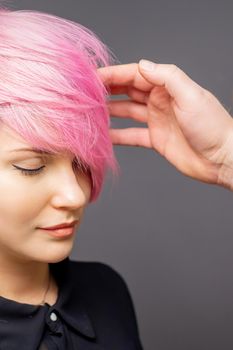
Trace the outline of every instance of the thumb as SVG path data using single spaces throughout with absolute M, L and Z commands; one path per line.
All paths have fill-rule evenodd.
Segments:
M 155 85 L 162 86 L 168 91 L 169 95 L 175 99 L 178 104 L 190 103 L 190 97 L 193 96 L 199 95 L 202 88 L 195 82 L 177 66 L 173 64 L 159 64 L 143 59 L 139 60 L 139 71 L 144 78 L 149 82 Z

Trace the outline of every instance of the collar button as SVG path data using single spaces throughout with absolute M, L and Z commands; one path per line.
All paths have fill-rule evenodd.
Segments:
M 55 322 L 56 320 L 57 322 L 57 316 L 55 312 L 52 312 L 50 315 L 50 319 Z

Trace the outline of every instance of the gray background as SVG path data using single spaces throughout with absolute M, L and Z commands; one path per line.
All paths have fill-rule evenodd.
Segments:
M 223 188 L 198 182 L 183 175 L 158 154 L 153 151 L 131 147 L 114 147 L 121 167 L 121 176 L 114 187 L 109 179 L 99 201 L 88 208 L 84 222 L 79 232 L 72 255 L 72 259 L 81 260 L 102 261 L 114 267 L 127 281 L 135 305 L 142 342 L 146 350 L 197 350 L 232 350 L 233 344 L 233 193 Z M 136 62 L 143 57 L 162 63 L 175 63 L 201 85 L 214 93 L 231 113 L 233 104 L 233 71 L 232 67 L 233 47 L 232 43 L 233 29 L 233 2 L 225 0 L 219 1 L 209 0 L 181 1 L 91 0 L 79 1 L 71 0 L 55 1 L 49 0 L 29 1 L 16 1 L 3 2 L 16 9 L 34 9 L 49 12 L 79 22 L 93 30 L 113 51 L 121 63 Z M 114 117 L 113 126 L 123 127 L 133 124 L 129 121 L 117 121 Z

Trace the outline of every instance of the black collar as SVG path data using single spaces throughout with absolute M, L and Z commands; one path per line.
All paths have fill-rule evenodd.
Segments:
M 57 301 L 53 306 L 50 306 L 50 311 L 54 310 L 55 311 L 57 310 L 67 324 L 68 323 L 72 327 L 79 332 L 92 339 L 96 339 L 96 335 L 92 324 L 86 309 L 85 304 L 78 285 L 78 276 L 73 276 L 72 271 L 70 265 L 70 260 L 68 256 L 67 258 L 59 263 L 55 263 L 49 264 L 53 275 L 55 278 L 58 285 L 59 293 Z
M 76 331 L 88 338 L 95 339 L 96 337 L 91 321 L 85 307 L 85 304 L 79 288 L 79 279 L 74 270 L 71 269 L 71 262 L 68 257 L 59 263 L 50 263 L 49 265 L 52 273 L 57 283 L 59 292 L 57 300 L 55 304 L 51 306 L 47 304 L 42 306 L 20 303 L 0 296 L 0 349 L 15 349 L 15 344 L 21 344 L 24 338 L 25 349 L 35 349 L 43 334 L 45 318 L 49 316 L 53 311 L 58 314 L 59 314 L 62 319 L 66 323 Z

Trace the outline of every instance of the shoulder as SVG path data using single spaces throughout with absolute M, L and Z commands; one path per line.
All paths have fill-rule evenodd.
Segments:
M 78 278 L 80 282 L 80 278 L 85 281 L 91 284 L 94 284 L 102 282 L 101 286 L 109 287 L 112 285 L 117 286 L 120 288 L 128 288 L 126 283 L 124 279 L 118 271 L 109 265 L 101 262 L 79 261 L 70 260 L 70 268 L 73 279 Z
M 119 272 L 108 264 L 102 262 L 78 261 L 70 260 L 70 270 L 73 281 L 78 283 L 79 288 L 81 284 L 85 291 L 85 295 L 89 291 L 91 294 L 94 288 L 95 297 L 99 296 L 99 298 L 105 298 L 113 300 L 115 298 L 121 299 L 125 299 L 125 302 L 129 302 L 132 303 L 132 299 L 129 290 L 128 286 L 125 280 Z
M 107 264 L 100 262 L 92 262 L 76 261 L 70 260 L 70 270 L 72 277 L 72 279 L 84 298 L 91 312 L 94 310 L 104 320 L 105 324 L 110 324 L 113 322 L 126 332 L 136 338 L 139 338 L 137 319 L 133 301 L 127 284 L 126 282 L 119 272 L 115 269 Z

